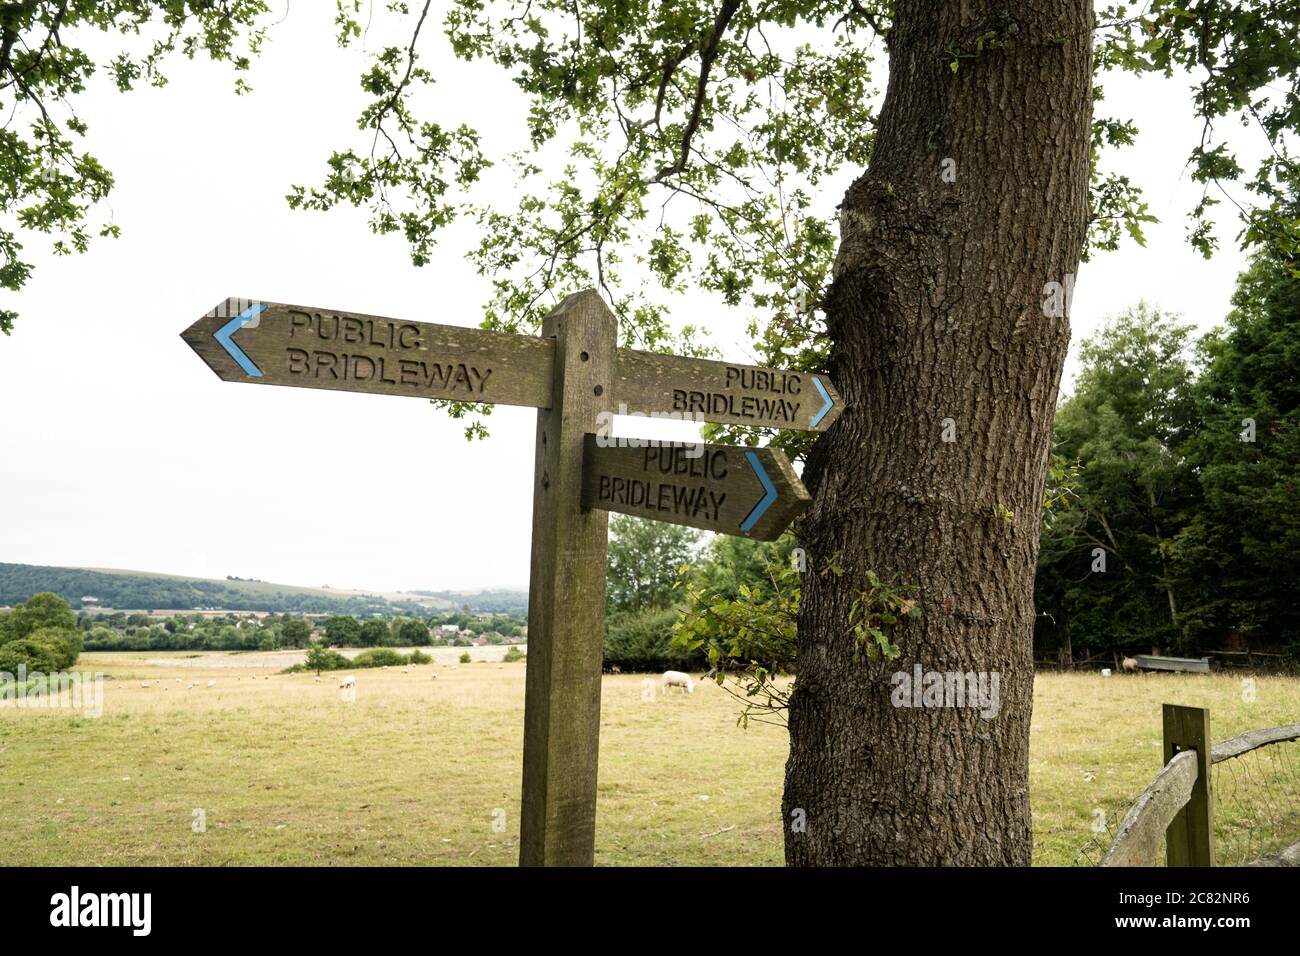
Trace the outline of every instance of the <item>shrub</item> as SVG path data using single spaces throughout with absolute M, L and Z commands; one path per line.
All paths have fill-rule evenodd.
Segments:
M 32 632 L 27 639 L 47 646 L 53 655 L 56 670 L 66 670 L 75 663 L 84 645 L 84 639 L 81 630 L 58 627 L 44 627 Z
M 507 650 L 502 660 L 505 663 L 511 663 L 525 660 L 526 655 L 520 651 L 517 646 L 511 645 Z
M 460 655 L 459 662 L 465 664 L 471 663 L 472 659 L 470 654 L 468 652 L 464 652 Z
M 675 667 L 680 669 L 698 661 L 698 656 L 673 644 L 673 626 L 679 616 L 674 609 L 637 611 L 611 615 L 606 622 L 603 654 L 606 666 L 616 665 L 625 670 L 644 671 L 658 671 Z
M 78 630 L 77 619 L 66 601 L 49 591 L 32 595 L 26 602 L 17 605 L 14 610 L 0 619 L 0 643 L 27 638 L 36 631 L 45 628 Z
M 289 670 L 323 671 L 345 669 L 354 665 L 347 658 L 337 652 L 321 646 L 315 643 L 307 649 L 306 659 L 303 664 L 295 666 Z
M 408 659 L 409 664 L 429 664 L 432 660 L 432 656 L 415 649 L 411 654 Z
M 20 665 L 24 666 L 28 675 L 38 671 L 47 674 L 59 670 L 55 652 L 48 643 L 26 638 L 6 642 L 0 649 L 0 672 L 5 672 L 17 678 Z
M 352 666 L 359 668 L 370 668 L 388 666 L 399 666 L 407 662 L 406 657 L 390 648 L 380 647 L 365 650 L 352 659 Z

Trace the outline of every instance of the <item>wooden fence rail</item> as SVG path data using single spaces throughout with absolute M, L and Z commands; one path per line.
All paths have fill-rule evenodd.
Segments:
M 1165 704 L 1163 710 L 1165 766 L 1127 812 L 1099 866 L 1149 866 L 1155 863 L 1161 837 L 1165 837 L 1167 866 L 1213 866 L 1214 854 L 1213 796 L 1211 766 L 1268 745 L 1300 739 L 1300 723 L 1250 731 L 1211 746 L 1209 710 Z
M 1212 763 L 1216 764 L 1224 760 L 1237 757 L 1260 747 L 1276 743 L 1300 739 L 1300 723 L 1271 728 L 1248 731 L 1227 741 L 1216 744 L 1212 747 Z
M 1194 753 L 1185 751 L 1179 754 L 1164 767 L 1126 814 L 1110 847 L 1100 862 L 1099 866 L 1148 866 L 1155 859 L 1161 839 L 1175 817 L 1187 804 L 1198 777 L 1198 764 Z

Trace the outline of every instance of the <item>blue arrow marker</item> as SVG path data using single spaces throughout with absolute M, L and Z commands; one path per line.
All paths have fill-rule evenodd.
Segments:
M 825 403 L 821 409 L 814 415 L 810 422 L 810 427 L 816 427 L 819 423 L 834 405 L 834 401 L 817 375 L 811 378 L 816 388 L 821 395 Z
M 261 377 L 262 373 L 258 368 L 231 338 L 235 332 L 249 322 L 267 308 L 266 303 L 256 303 L 245 310 L 227 323 L 214 334 L 214 338 L 235 360 L 248 375 L 254 377 Z
M 746 451 L 745 455 L 759 480 L 765 490 L 765 495 L 754 507 L 739 527 L 742 532 L 749 532 L 762 516 L 777 499 L 778 495 L 775 487 L 767 474 L 755 452 L 751 451 Z

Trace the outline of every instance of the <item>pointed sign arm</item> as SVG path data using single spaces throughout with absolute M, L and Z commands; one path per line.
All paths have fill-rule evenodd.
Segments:
M 749 448 L 698 443 L 692 444 L 646 442 L 587 434 L 583 476 L 583 507 L 601 509 L 759 540 L 774 540 L 807 506 L 811 499 L 783 452 L 775 448 Z

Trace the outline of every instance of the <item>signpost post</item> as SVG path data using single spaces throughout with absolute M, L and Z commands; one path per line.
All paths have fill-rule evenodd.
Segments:
M 597 439 L 598 419 L 610 413 L 657 414 L 748 426 L 826 431 L 843 410 L 842 398 L 824 375 L 617 349 L 616 319 L 598 295 L 590 289 L 567 297 L 545 320 L 541 336 L 518 335 L 252 300 L 229 299 L 185 330 L 181 336 L 222 380 L 527 406 L 538 409 L 533 501 L 520 848 L 520 865 L 590 865 L 594 860 L 595 822 L 608 512 L 613 511 L 763 540 L 775 539 L 807 505 L 810 497 L 779 449 Z

